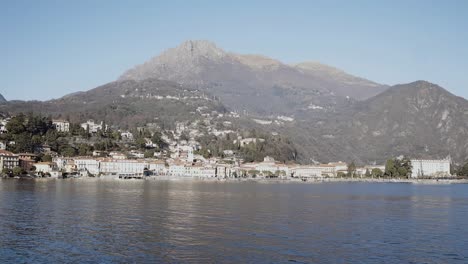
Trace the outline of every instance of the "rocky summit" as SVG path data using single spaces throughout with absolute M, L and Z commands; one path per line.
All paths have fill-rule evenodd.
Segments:
M 127 71 L 121 76 L 120 80 L 132 79 L 136 80 L 155 78 L 174 81 L 188 86 L 207 91 L 220 98 L 230 108 L 240 112 L 245 111 L 260 114 L 296 114 L 311 105 L 321 105 L 328 108 L 335 108 L 342 98 L 351 98 L 357 100 L 367 99 L 385 90 L 387 86 L 353 76 L 333 67 L 317 63 L 302 63 L 295 65 L 289 65 L 262 55 L 245 55 L 225 51 L 209 41 L 188 41 L 175 48 L 170 49 L 142 64 Z

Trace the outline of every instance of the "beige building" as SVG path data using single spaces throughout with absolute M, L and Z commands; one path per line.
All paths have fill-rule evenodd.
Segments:
M 4 150 L 0 150 L 0 168 L 1 170 L 6 169 L 12 169 L 19 166 L 19 156 L 16 155 L 11 152 Z
M 57 131 L 62 132 L 69 132 L 70 130 L 70 123 L 68 121 L 64 120 L 53 120 L 52 122 Z

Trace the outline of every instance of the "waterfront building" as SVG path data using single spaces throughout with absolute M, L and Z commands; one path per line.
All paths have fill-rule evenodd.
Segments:
M 100 171 L 100 162 L 97 160 L 93 158 L 83 157 L 79 157 L 81 158 L 76 158 L 74 161 L 76 168 L 79 171 L 85 171 L 89 173 L 94 175 L 98 175 Z
M 300 165 L 293 168 L 292 167 L 291 173 L 292 173 L 294 177 L 301 178 L 319 178 L 323 177 L 322 172 L 323 170 L 321 166 L 300 166 Z
M 6 169 L 12 169 L 19 166 L 19 156 L 14 154 L 14 153 L 4 150 L 0 150 L 0 168 L 1 170 Z
M 432 160 L 412 159 L 411 161 L 412 169 L 412 173 L 411 178 L 431 177 L 435 178 L 438 177 L 451 177 L 450 170 L 451 158 L 440 160 Z
M 168 172 L 169 175 L 174 176 L 185 176 L 186 171 L 185 164 L 186 163 L 180 160 L 174 160 L 169 163 Z
M 64 120 L 53 120 L 52 123 L 56 130 L 60 132 L 69 132 L 70 130 L 70 123 L 68 121 Z
M 56 171 L 57 167 L 55 163 L 53 162 L 39 162 L 34 165 L 36 168 L 36 172 L 49 173 L 53 173 L 51 172 Z
M 146 162 L 141 160 L 114 159 L 102 159 L 100 162 L 100 172 L 104 174 L 143 174 L 146 168 L 148 169 Z
M 156 175 L 166 175 L 167 173 L 167 169 L 165 163 L 165 161 L 161 160 L 154 160 L 148 162 L 148 169 L 154 173 Z
M 339 161 L 340 162 L 332 162 L 327 164 L 334 167 L 335 173 L 337 173 L 339 171 L 347 171 L 348 167 L 347 163 Z
M 19 155 L 18 153 L 19 161 L 19 166 L 26 171 L 30 171 L 31 169 L 35 164 L 36 160 L 38 156 L 36 154 L 28 153 L 20 153 Z

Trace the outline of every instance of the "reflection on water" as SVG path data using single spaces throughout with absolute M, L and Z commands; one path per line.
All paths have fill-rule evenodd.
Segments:
M 319 262 L 338 263 L 468 263 L 468 185 L 453 185 L 429 186 L 405 184 L 371 184 L 357 183 L 313 184 L 276 184 L 181 181 L 83 181 L 77 180 L 39 181 L 0 180 L 0 262 L 55 263 L 67 262 L 112 263 L 144 262 L 259 263 L 284 262 L 315 263 Z

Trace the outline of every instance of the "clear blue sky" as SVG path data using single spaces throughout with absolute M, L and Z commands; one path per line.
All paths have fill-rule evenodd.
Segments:
M 259 53 L 290 63 L 311 60 L 318 61 L 340 68 L 353 74 L 386 84 L 404 83 L 422 79 L 437 83 L 455 94 L 468 98 L 468 1 L 412 1 L 251 1 L 102 1 L 86 0 L 72 1 L 0 0 L 0 86 L 0 92 L 8 99 L 36 99 L 40 100 L 56 98 L 72 92 L 87 90 L 114 80 L 127 69 L 148 59 L 166 49 L 177 45 L 187 39 L 205 39 L 213 41 L 226 50 L 242 53 Z

